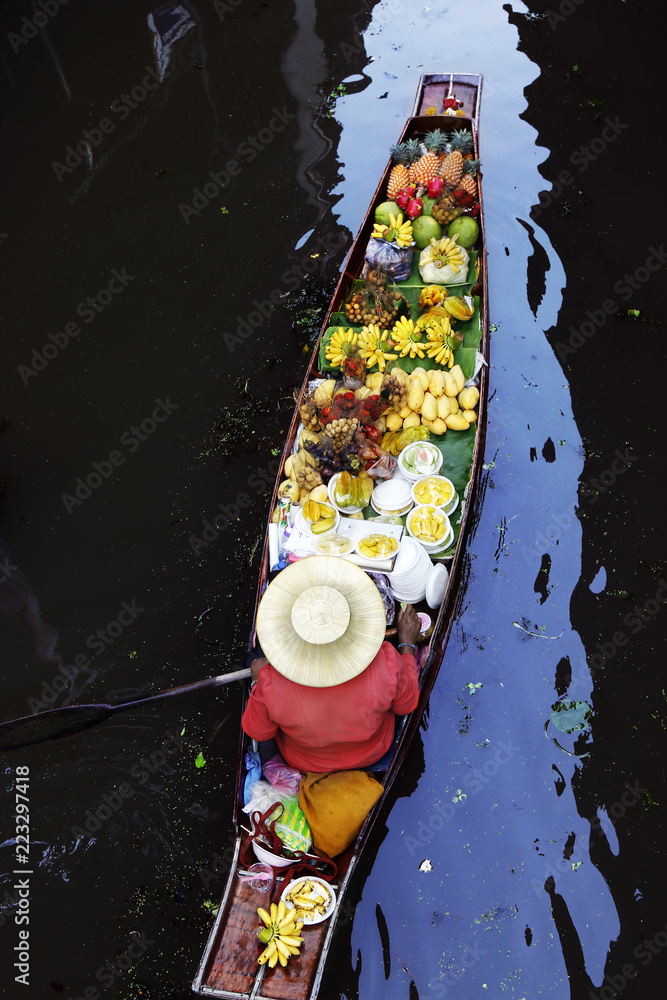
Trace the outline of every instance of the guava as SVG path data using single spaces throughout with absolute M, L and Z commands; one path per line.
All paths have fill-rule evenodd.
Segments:
M 448 238 L 453 238 L 458 234 L 458 245 L 466 249 L 473 247 L 477 242 L 479 235 L 479 226 L 475 219 L 469 216 L 461 216 L 450 222 L 447 232 Z
M 442 237 L 442 226 L 431 216 L 422 215 L 413 221 L 412 227 L 414 240 L 418 249 L 422 250 L 430 244 L 431 238 L 438 240 Z
M 389 226 L 389 215 L 391 214 L 396 217 L 402 212 L 396 202 L 392 201 L 387 201 L 377 206 L 374 215 L 374 222 L 379 224 Z

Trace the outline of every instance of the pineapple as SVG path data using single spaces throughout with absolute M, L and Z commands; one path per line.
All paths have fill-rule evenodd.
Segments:
M 448 152 L 449 137 L 448 134 L 439 129 L 434 130 L 424 135 L 424 143 L 427 149 L 438 156 L 439 163 L 439 167 L 441 167 Z
M 464 157 L 472 152 L 474 148 L 474 142 L 472 132 L 467 129 L 462 129 L 453 131 L 450 141 L 450 147 L 452 151 L 457 150 L 461 152 Z
M 457 186 L 461 178 L 463 171 L 463 156 L 460 150 L 452 150 L 445 158 L 441 168 L 440 174 L 447 184 L 453 187 Z
M 420 141 L 417 139 L 408 139 L 404 144 L 407 151 L 408 163 L 409 183 L 416 183 L 415 175 L 414 175 L 416 163 L 421 157 Z
M 407 165 L 409 161 L 409 154 L 405 143 L 399 143 L 390 147 L 390 153 L 395 164 L 390 174 L 387 190 L 387 195 L 390 200 L 394 200 L 401 190 L 405 188 L 409 182 L 409 175 Z
M 473 137 L 470 130 L 462 129 L 453 131 L 450 141 L 450 151 L 443 161 L 440 173 L 444 180 L 454 188 L 458 185 L 463 174 L 464 158 L 470 154 L 474 147 Z
M 426 185 L 438 175 L 441 159 L 441 155 L 447 147 L 447 136 L 441 130 L 437 129 L 424 135 L 423 143 L 427 151 L 414 165 L 414 179 L 417 184 Z
M 480 165 L 481 160 L 469 159 L 465 159 L 463 165 L 463 174 L 460 181 L 460 186 L 470 195 L 476 199 L 478 192 L 477 187 L 476 175 Z

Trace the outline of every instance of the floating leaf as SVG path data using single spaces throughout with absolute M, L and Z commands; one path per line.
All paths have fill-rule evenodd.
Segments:
M 550 721 L 559 731 L 570 734 L 574 732 L 588 728 L 593 712 L 592 708 L 586 701 L 563 701 L 555 703 Z
M 206 762 L 202 752 L 200 751 L 195 761 L 195 766 L 198 768 L 202 768 Z

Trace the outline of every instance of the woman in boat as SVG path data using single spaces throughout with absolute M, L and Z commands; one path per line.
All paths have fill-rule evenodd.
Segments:
M 396 719 L 417 707 L 419 690 L 415 652 L 421 623 L 411 605 L 398 616 L 398 649 L 384 639 L 386 627 L 385 609 L 379 591 L 367 574 L 344 558 L 314 555 L 284 568 L 268 587 L 259 605 L 256 626 L 263 655 L 252 663 L 253 686 L 241 725 L 248 735 L 259 742 L 274 740 L 287 764 L 301 771 L 322 772 L 370 767 L 382 759 L 393 743 Z

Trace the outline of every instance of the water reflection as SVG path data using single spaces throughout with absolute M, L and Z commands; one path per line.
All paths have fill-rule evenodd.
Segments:
M 312 0 L 294 0 L 294 14 L 297 30 L 281 62 L 282 71 L 289 90 L 296 100 L 299 137 L 295 146 L 299 156 L 295 177 L 299 186 L 306 194 L 306 202 L 317 209 L 316 221 L 320 221 L 329 210 L 328 192 L 324 196 L 322 180 L 314 169 L 318 163 L 331 149 L 331 140 L 326 137 L 318 126 L 315 117 L 315 111 L 322 101 L 321 89 L 329 74 L 323 43 L 316 30 L 317 6 Z

